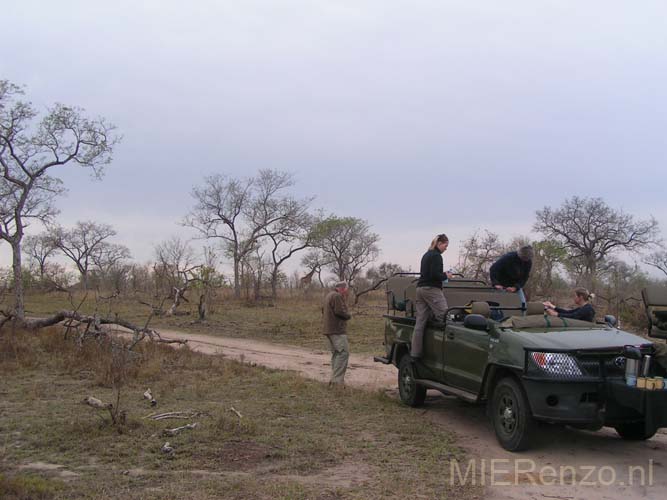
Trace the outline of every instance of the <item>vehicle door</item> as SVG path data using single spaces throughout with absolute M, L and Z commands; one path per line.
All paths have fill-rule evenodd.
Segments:
M 445 329 L 444 350 L 444 383 L 475 393 L 480 390 L 489 355 L 490 343 L 493 340 L 487 332 L 464 327 L 462 322 L 448 322 Z
M 443 355 L 445 331 L 445 324 L 441 322 L 429 321 L 424 331 L 422 364 L 426 369 L 426 373 L 419 373 L 420 378 L 425 378 L 439 382 L 443 382 Z

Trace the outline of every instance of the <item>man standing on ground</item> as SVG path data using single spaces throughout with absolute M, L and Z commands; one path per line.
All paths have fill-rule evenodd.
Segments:
M 331 376 L 330 385 L 344 385 L 344 377 L 348 365 L 349 353 L 349 347 L 347 335 L 347 323 L 351 318 L 347 308 L 346 299 L 349 289 L 347 283 L 343 281 L 335 284 L 333 291 L 329 292 L 325 298 L 323 309 L 324 333 L 327 337 L 329 341 L 332 354 L 331 361 L 332 376 Z
M 531 245 L 520 246 L 518 250 L 507 253 L 499 258 L 490 268 L 490 275 L 492 286 L 498 289 L 503 289 L 509 292 L 518 292 L 523 304 L 527 303 L 523 289 L 529 277 L 532 266 L 533 253 L 533 249 Z

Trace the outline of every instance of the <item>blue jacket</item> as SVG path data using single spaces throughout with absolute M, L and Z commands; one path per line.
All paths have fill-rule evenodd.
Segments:
M 554 308 L 559 313 L 559 317 L 580 320 L 584 321 L 593 322 L 595 317 L 595 311 L 592 305 L 588 303 L 580 307 L 568 310 L 560 308 Z

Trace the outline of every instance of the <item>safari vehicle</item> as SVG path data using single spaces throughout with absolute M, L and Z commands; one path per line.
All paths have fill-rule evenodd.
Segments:
M 434 389 L 472 403 L 485 404 L 499 442 L 506 450 L 517 451 L 528 448 L 537 421 L 562 424 L 593 430 L 608 426 L 613 427 L 622 438 L 630 440 L 650 439 L 660 427 L 667 426 L 667 390 L 643 390 L 626 383 L 626 363 L 654 354 L 655 346 L 644 338 L 616 329 L 616 319 L 608 315 L 603 324 L 547 316 L 541 303 L 521 303 L 518 294 L 495 289 L 480 281 L 454 279 L 444 283 L 443 290 L 449 305 L 444 322 L 430 321 L 424 333 L 423 357 L 414 363 L 409 354 L 415 321 L 414 308 L 416 276 L 402 272 L 387 281 L 388 313 L 385 317 L 385 354 L 374 360 L 398 367 L 398 383 L 400 398 L 405 404 L 415 407 L 424 404 L 427 389 Z M 649 290 L 645 298 L 647 310 L 667 319 L 667 289 L 661 293 Z M 645 363 L 651 377 L 665 376 L 661 365 Z

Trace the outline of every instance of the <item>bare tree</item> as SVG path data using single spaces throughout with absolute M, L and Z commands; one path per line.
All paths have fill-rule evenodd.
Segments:
M 101 260 L 103 255 L 107 253 L 104 249 L 108 244 L 105 240 L 117 234 L 111 225 L 89 221 L 79 221 L 69 230 L 59 226 L 52 227 L 50 233 L 53 243 L 63 254 L 74 262 L 81 276 L 81 284 L 84 290 L 88 290 L 89 271 L 94 267 L 95 259 Z
M 167 315 L 174 315 L 182 301 L 189 302 L 185 294 L 188 291 L 192 284 L 198 281 L 197 272 L 202 266 L 195 263 L 195 253 L 187 242 L 178 237 L 173 237 L 170 239 L 162 242 L 155 246 L 156 265 L 155 270 L 158 275 L 157 279 L 161 278 L 166 281 L 169 296 L 173 297 L 173 303 L 166 312 Z
M 51 237 L 47 234 L 42 234 L 38 235 L 30 235 L 25 237 L 23 244 L 23 251 L 37 268 L 41 281 L 43 281 L 47 270 L 47 261 L 49 258 L 57 249 Z
M 457 267 L 458 272 L 462 274 L 467 278 L 479 280 L 488 278 L 490 267 L 493 263 L 504 251 L 504 245 L 498 234 L 486 230 L 480 235 L 479 231 L 474 232 L 470 237 L 462 242 Z
M 649 265 L 659 270 L 667 276 L 667 250 L 660 250 L 653 253 L 646 258 L 644 262 Z
M 371 232 L 368 222 L 359 218 L 330 216 L 317 224 L 314 230 L 314 246 L 320 250 L 324 261 L 328 262 L 328 266 L 339 280 L 353 281 L 364 268 L 378 257 L 379 251 L 377 244 L 380 238 L 377 234 Z
M 122 286 L 130 272 L 131 266 L 125 262 L 131 258 L 131 251 L 125 246 L 120 244 L 110 243 L 103 241 L 92 254 L 92 260 L 94 267 L 95 274 L 101 281 L 111 285 L 118 295 L 121 291 Z
M 654 217 L 647 220 L 635 220 L 633 216 L 611 208 L 601 198 L 581 198 L 576 196 L 567 200 L 557 209 L 546 207 L 536 212 L 537 219 L 534 225 L 534 230 L 555 241 L 567 250 L 569 259 L 582 261 L 584 273 L 583 280 L 588 287 L 594 287 L 598 277 L 598 265 L 605 259 L 619 251 L 639 251 L 658 241 L 658 225 Z
M 174 236 L 169 239 L 161 242 L 155 246 L 154 251 L 157 266 L 160 266 L 171 287 L 181 283 L 183 275 L 196 267 L 195 260 L 195 254 L 192 248 L 188 242 L 177 236 Z
M 240 265 L 243 258 L 252 248 L 254 241 L 245 242 L 242 235 L 243 227 L 242 217 L 251 202 L 252 195 L 253 179 L 231 179 L 221 175 L 206 176 L 203 185 L 193 188 L 192 195 L 196 202 L 195 206 L 185 219 L 184 224 L 199 231 L 204 238 L 210 239 L 217 238 L 223 241 L 233 260 L 235 297 L 240 297 Z
M 250 290 L 252 287 L 253 293 L 253 300 L 258 301 L 261 297 L 261 288 L 266 276 L 266 273 L 269 267 L 269 263 L 265 257 L 265 252 L 259 248 L 255 248 L 252 252 L 246 255 L 243 260 L 243 268 L 245 272 L 244 281 L 246 288 L 246 298 L 250 300 Z
M 223 241 L 226 250 L 233 262 L 235 297 L 240 298 L 241 282 L 241 264 L 244 258 L 256 249 L 260 245 L 259 240 L 275 232 L 277 228 L 299 214 L 306 200 L 296 200 L 281 193 L 294 184 L 293 177 L 290 173 L 264 169 L 259 171 L 256 177 L 242 180 L 230 178 L 221 175 L 207 176 L 202 186 L 195 187 L 192 194 L 196 202 L 195 206 L 185 219 L 184 224 L 197 230 L 205 239 L 219 239 Z
M 37 122 L 38 113 L 30 103 L 21 100 L 23 89 L 5 80 L 0 81 L 0 237 L 11 245 L 13 257 L 14 291 L 14 317 L 24 322 L 25 311 L 21 259 L 21 245 L 26 228 L 31 220 L 47 221 L 55 215 L 54 198 L 63 192 L 62 181 L 48 174 L 69 164 L 91 169 L 96 176 L 100 176 L 104 165 L 110 162 L 112 151 L 119 138 L 113 135 L 114 127 L 102 119 L 92 120 L 84 117 L 82 109 L 56 104 Z
M 313 242 L 313 219 L 307 212 L 308 206 L 307 202 L 301 202 L 292 199 L 284 208 L 285 217 L 279 221 L 266 227 L 262 234 L 268 241 L 268 247 L 270 252 L 271 264 L 270 278 L 272 297 L 275 301 L 277 295 L 277 286 L 280 275 L 281 266 L 297 253 L 310 247 Z
M 131 253 L 128 247 L 124 246 L 126 245 L 110 243 L 103 241 L 92 254 L 92 261 L 97 269 L 104 274 L 124 261 L 131 258 Z

